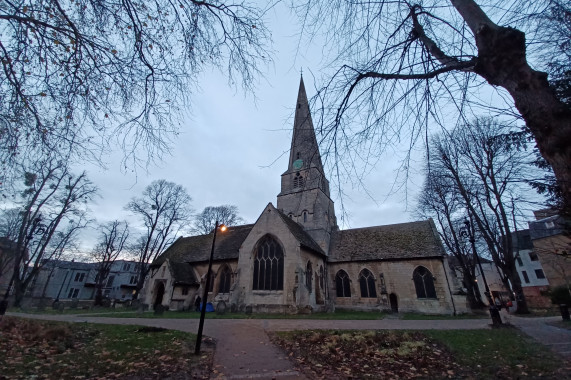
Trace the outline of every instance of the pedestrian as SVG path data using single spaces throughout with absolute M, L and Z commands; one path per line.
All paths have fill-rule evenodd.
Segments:
M 196 295 L 195 301 L 194 303 L 195 307 L 195 311 L 200 311 L 201 297 L 198 295 Z

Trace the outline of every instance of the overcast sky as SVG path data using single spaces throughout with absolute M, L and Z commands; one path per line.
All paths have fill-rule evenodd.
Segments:
M 163 162 L 148 169 L 125 173 L 120 170 L 121 153 L 108 157 L 106 170 L 93 166 L 85 166 L 90 179 L 100 188 L 100 197 L 92 207 L 92 216 L 100 222 L 127 218 L 134 228 L 136 223 L 123 208 L 133 196 L 138 196 L 152 180 L 163 179 L 183 185 L 193 199 L 192 208 L 198 212 L 205 207 L 226 204 L 237 205 L 240 215 L 249 223 L 254 223 L 268 202 L 276 203 L 276 197 L 280 190 L 280 176 L 287 168 L 293 123 L 293 114 L 302 68 L 308 97 L 315 95 L 313 74 L 317 76 L 321 64 L 318 46 L 304 46 L 298 51 L 297 27 L 295 18 L 284 8 L 277 8 L 268 14 L 269 27 L 272 32 L 276 54 L 274 64 L 266 72 L 266 77 L 256 84 L 255 94 L 246 94 L 229 88 L 226 78 L 216 71 L 204 73 L 200 84 L 201 89 L 194 91 L 191 108 L 185 114 L 181 133 L 172 147 L 172 154 L 164 158 Z M 331 182 L 332 196 L 335 203 L 338 222 L 341 228 L 352 228 L 405 222 L 411 220 L 409 209 L 414 206 L 414 197 L 422 179 L 411 182 L 406 195 L 403 190 L 391 191 L 399 163 L 394 152 L 381 159 L 381 164 L 365 178 L 364 187 L 357 187 L 348 181 L 340 184 L 344 194 L 342 200 L 330 173 L 326 173 Z M 88 246 L 94 235 L 92 231 L 85 234 L 84 246 Z M 341 213 L 341 200 L 344 205 L 347 218 Z

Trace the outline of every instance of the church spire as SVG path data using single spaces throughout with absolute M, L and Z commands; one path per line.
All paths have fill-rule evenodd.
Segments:
M 295 112 L 293 133 L 289 160 L 288 171 L 293 171 L 312 167 L 318 169 L 323 175 L 323 169 L 317 141 L 313 125 L 307 96 L 302 76 L 301 75 Z
M 277 208 L 302 226 L 307 233 L 320 245 L 324 252 L 328 252 L 331 233 L 333 229 L 337 228 L 334 206 L 329 194 L 329 184 L 325 176 L 310 112 L 309 104 L 303 80 L 301 76 L 296 105 L 292 138 L 288 168 L 281 176 L 281 190 L 277 198 Z

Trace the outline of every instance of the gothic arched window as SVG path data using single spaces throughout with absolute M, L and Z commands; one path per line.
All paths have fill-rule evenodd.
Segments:
M 434 279 L 431 272 L 427 268 L 420 266 L 414 270 L 413 275 L 413 279 L 417 294 L 417 298 L 436 298 L 436 293 L 434 285 Z
M 363 269 L 359 275 L 359 279 L 361 294 L 361 298 L 375 298 L 377 297 L 375 285 L 375 280 L 372 273 L 367 269 Z
M 336 293 L 337 297 L 351 297 L 350 280 L 348 274 L 343 270 L 339 270 L 336 275 L 335 277 L 336 287 Z
M 215 275 L 213 271 L 210 271 L 209 281 L 208 288 L 208 292 L 213 292 L 214 289 Z M 206 287 L 207 276 L 206 274 L 203 278 L 204 278 L 204 284 Z
M 306 267 L 306 286 L 307 286 L 310 293 L 311 293 L 312 289 L 312 265 L 310 261 L 308 261 Z
M 253 276 L 253 290 L 283 290 L 284 255 L 280 244 L 275 239 L 268 235 L 266 235 L 259 240 L 256 247 L 255 252 Z
M 219 282 L 218 293 L 229 293 L 230 291 L 231 286 L 232 282 L 232 272 L 229 266 L 225 265 L 220 269 L 219 274 L 219 278 L 220 278 Z

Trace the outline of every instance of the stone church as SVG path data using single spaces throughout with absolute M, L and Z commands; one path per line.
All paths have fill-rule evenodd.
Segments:
M 337 225 L 334 204 L 330 197 L 329 183 L 325 175 L 313 126 L 307 97 L 302 77 L 298 92 L 290 154 L 287 170 L 281 175 L 281 191 L 277 196 L 277 204 L 268 203 L 254 224 L 231 227 L 226 231 L 217 233 L 208 299 L 216 308 L 247 312 L 306 313 L 343 309 L 377 311 L 411 311 L 425 313 L 449 314 L 466 311 L 466 297 L 454 295 L 455 282 L 434 224 L 431 220 L 372 227 L 340 230 Z M 153 262 L 144 289 L 144 302 L 152 307 L 162 305 L 173 310 L 192 309 L 197 294 L 202 296 L 213 237 L 211 233 L 206 235 L 179 238 Z

